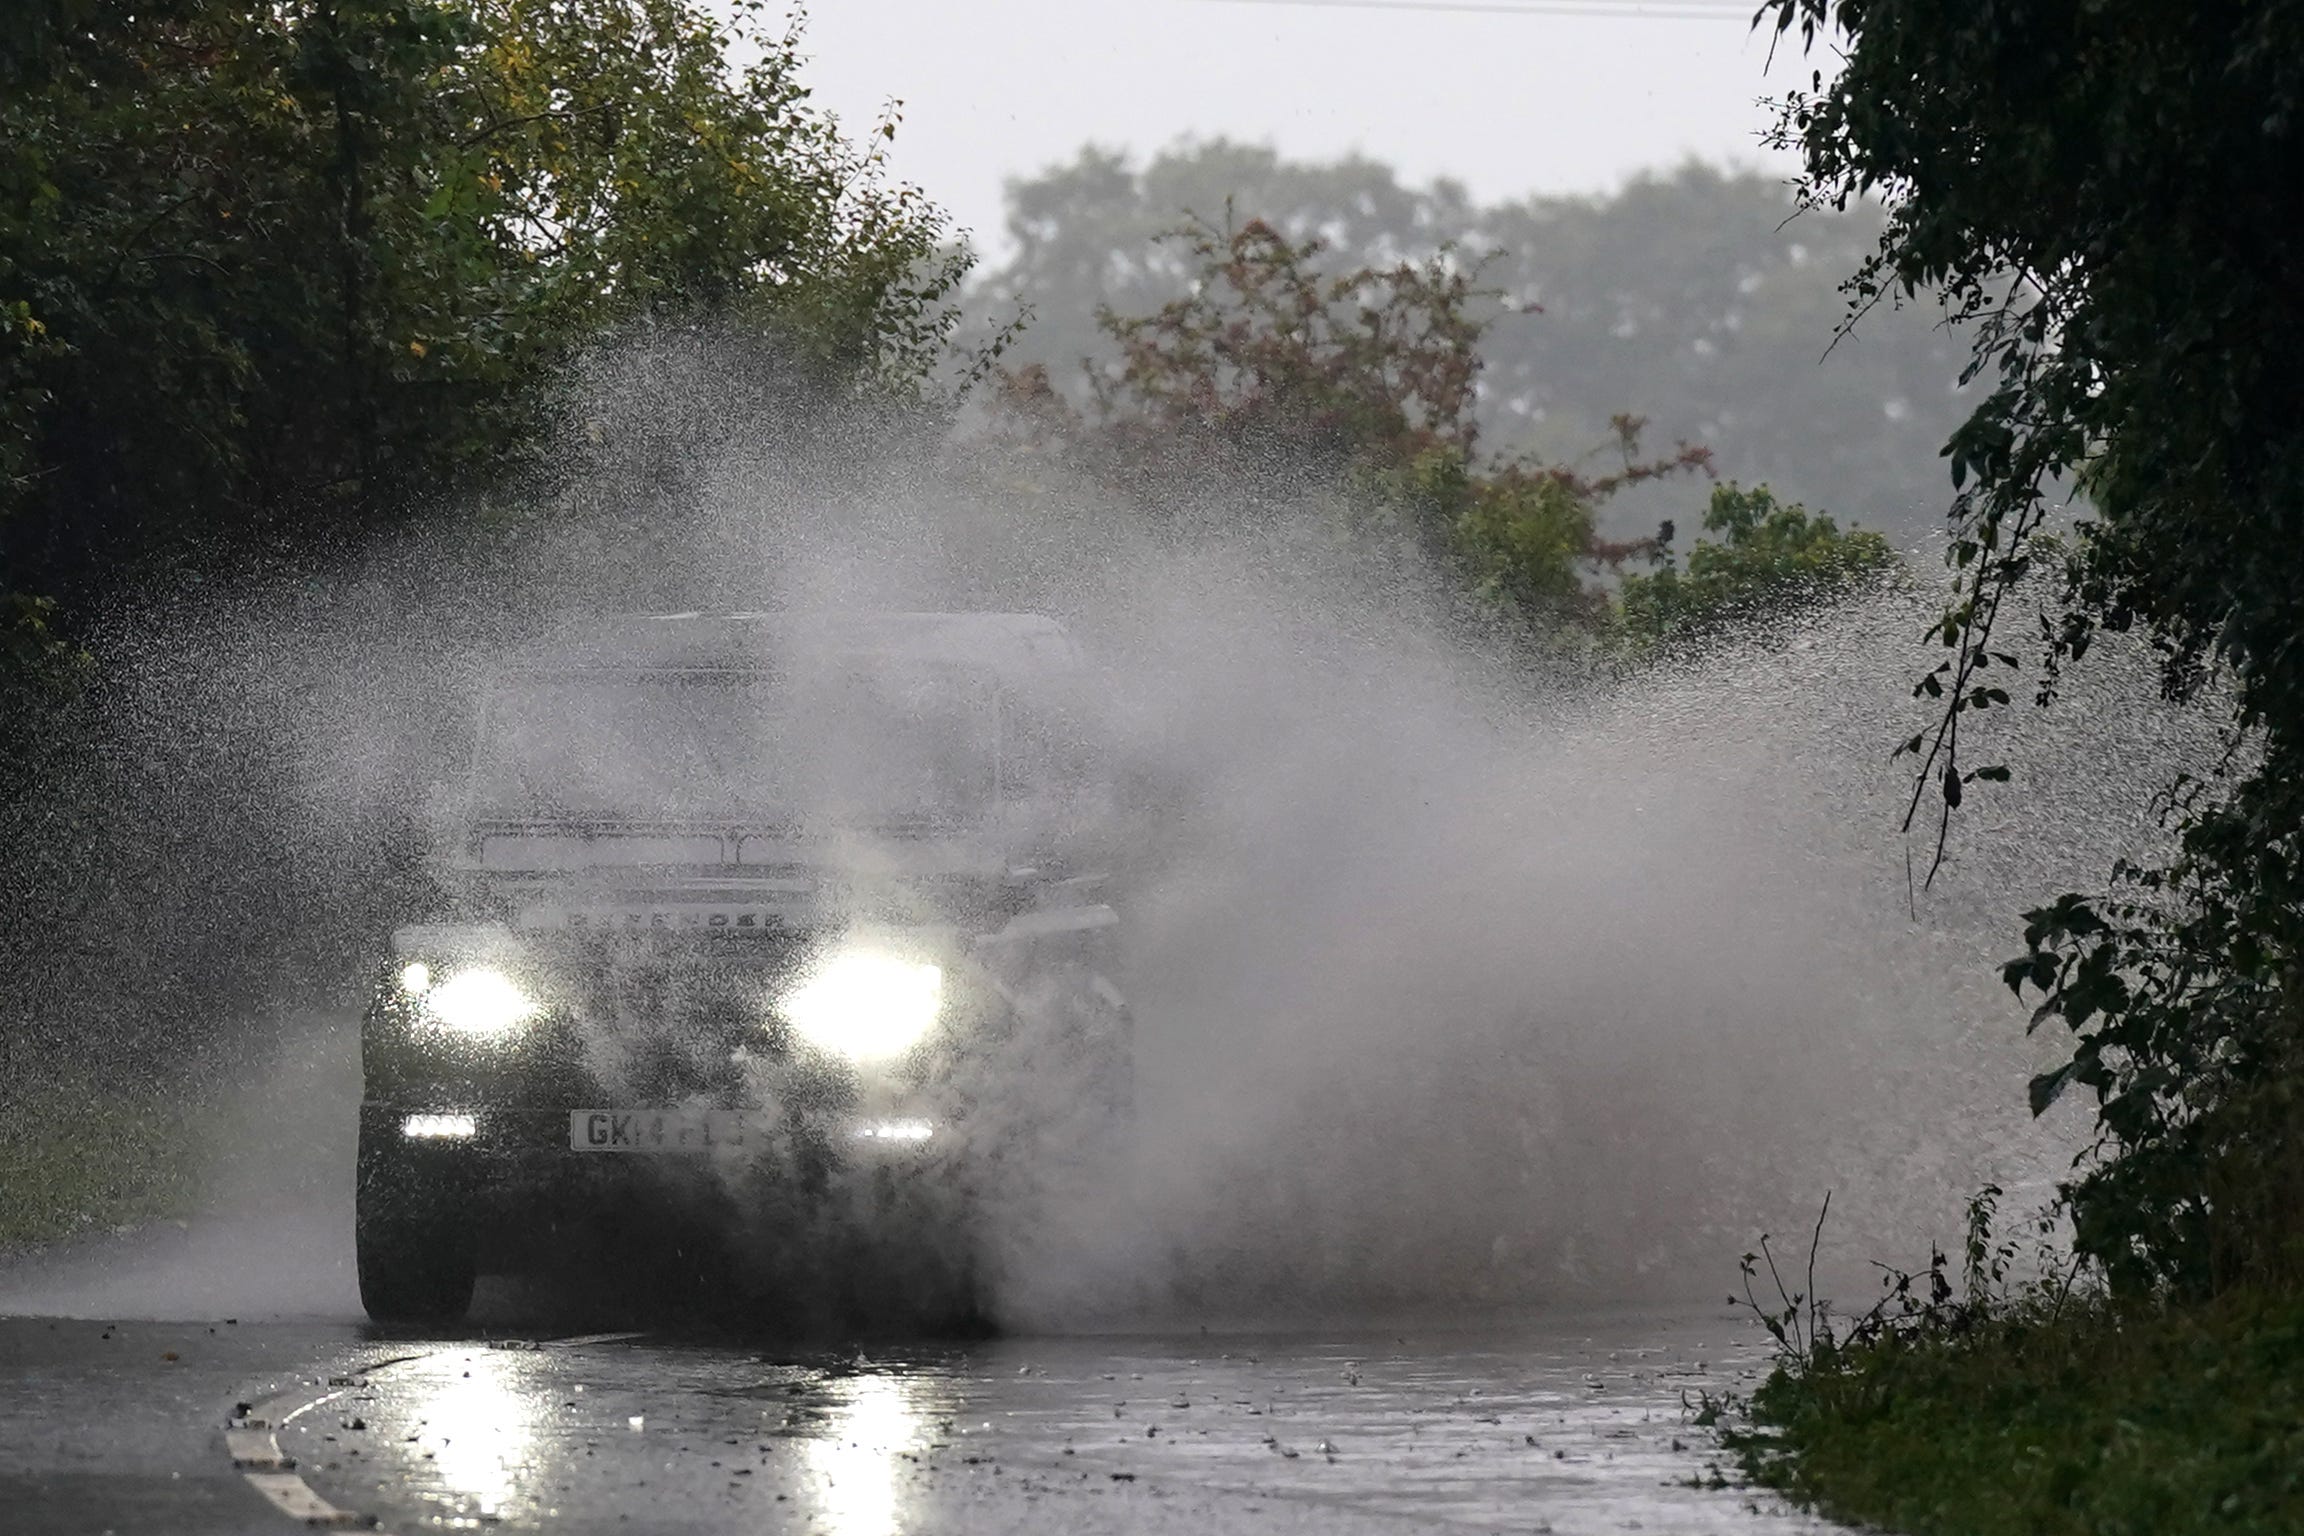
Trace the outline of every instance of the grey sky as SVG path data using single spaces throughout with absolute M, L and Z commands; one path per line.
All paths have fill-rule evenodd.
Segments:
M 1688 13 L 1672 17 L 1586 14 L 1553 0 L 1551 9 L 1513 14 L 1160 0 L 820 0 L 808 25 L 809 78 L 819 101 L 861 131 L 890 96 L 904 99 L 905 121 L 892 155 L 897 174 L 922 185 L 992 254 L 1004 248 L 1002 182 L 1068 158 L 1086 141 L 1148 153 L 1187 135 L 1268 142 L 1292 157 L 1332 157 L 1356 149 L 1392 164 L 1413 181 L 1452 175 L 1483 199 L 1612 188 L 1633 172 L 1690 157 L 1790 168 L 1755 143 L 1768 115 L 1755 101 L 1805 79 L 1808 66 L 1791 47 L 1764 76 L 1768 39 L 1749 32 L 1749 7 L 1711 11 L 1717 0 L 1680 0 Z M 1605 11 L 1615 0 L 1576 0 Z

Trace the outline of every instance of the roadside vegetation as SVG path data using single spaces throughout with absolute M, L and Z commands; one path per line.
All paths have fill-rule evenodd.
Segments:
M 1850 1523 L 1926 1536 L 2295 1531 L 2304 1515 L 2304 1298 L 2252 1289 L 2189 1307 L 2108 1291 L 2098 1268 L 2071 1252 L 2056 1212 L 2030 1218 L 2030 1247 L 1995 1230 L 2003 1190 L 1989 1185 L 1970 1202 L 1964 1243 L 1955 1257 L 1935 1247 L 1921 1272 L 1882 1268 L 1880 1297 L 1861 1314 L 1835 1308 L 1817 1293 L 1813 1258 L 1830 1206 L 1819 1217 L 1804 1267 L 1766 1239 L 1742 1260 L 1743 1294 L 1729 1300 L 1751 1314 L 1776 1342 L 1776 1367 L 1749 1399 L 1707 1399 L 1699 1421 L 1716 1428 L 1748 1480 Z
M 124 1093 L 119 1083 L 71 1076 L 43 1062 L 0 1092 L 0 1256 L 97 1229 L 189 1215 L 197 1208 L 199 1168 L 195 1152 L 202 1140 L 197 1112 L 178 1095 Z
M 1994 1286 L 1998 1249 L 1972 1229 L 1969 1292 L 1955 1300 L 1940 1262 L 1867 1318 L 1833 1320 L 1804 1285 L 1758 1305 L 1782 1352 L 1733 1439 L 1753 1476 L 1833 1515 L 1921 1533 L 2272 1531 L 2304 1524 L 2304 739 L 2304 596 L 2294 532 L 2304 475 L 2304 322 L 2283 232 L 2304 218 L 2296 105 L 2304 96 L 2304 4 L 2275 2 L 2182 13 L 2135 2 L 1930 11 L 1829 0 L 1771 0 L 1762 23 L 1846 65 L 1786 103 L 1779 138 L 1806 157 L 1805 204 L 1828 207 L 1875 195 L 1888 209 L 1882 245 L 1848 280 L 1852 324 L 1875 305 L 1935 292 L 1971 340 L 1980 401 L 1950 440 L 1955 595 L 1939 626 L 1945 658 L 1917 687 L 1942 713 L 1901 749 L 1916 761 L 1910 828 L 1943 847 L 1967 791 L 2009 776 L 1990 761 L 1981 717 L 2024 693 L 2052 705 L 2060 676 L 2108 632 L 2149 636 L 2167 695 L 2227 712 L 2231 750 L 2216 775 L 2168 784 L 2161 803 L 2176 851 L 2163 865 L 2114 867 L 2100 890 L 2057 894 L 2029 912 L 2004 981 L 2072 1045 L 2068 1061 L 2031 1081 L 2035 1113 L 2076 1091 L 2094 1099 L 2097 1137 L 2060 1189 L 2072 1265 L 2052 1285 Z M 2008 635 L 2013 615 L 2045 593 L 2050 613 L 2038 635 Z
M 1706 633 L 1759 622 L 1884 579 L 1898 563 L 1886 539 L 1779 501 L 1768 488 L 1714 483 L 1711 448 L 1686 441 L 1651 450 L 1640 418 L 1619 414 L 1574 456 L 1486 451 L 1478 406 L 1492 312 L 1478 262 L 1446 250 L 1424 260 L 1339 270 L 1319 236 L 1293 237 L 1255 218 L 1221 228 L 1193 218 L 1154 239 L 1183 278 L 1183 292 L 1145 315 L 1100 311 L 1109 360 L 1086 362 L 1080 389 L 1067 389 L 1040 363 L 1003 370 L 995 421 L 1013 452 L 1137 499 L 1147 520 L 1175 540 L 1242 525 L 1289 530 L 1361 569 L 1378 588 L 1410 572 L 1439 574 L 1445 603 L 1491 638 L 1554 661 L 1570 655 L 1607 666 L 1637 665 Z M 1701 508 L 1703 533 L 1682 556 L 1673 519 L 1630 537 L 1609 537 L 1603 517 L 1614 499 L 1655 486 Z
M 1860 1339 L 1776 1372 L 1751 1400 L 1756 1426 L 1729 1435 L 1753 1480 L 1847 1521 L 1930 1536 L 2083 1536 L 2210 1531 L 2272 1536 L 2304 1526 L 2304 1300 L 2258 1293 L 2179 1310 L 2100 1299 L 2054 1304 L 2027 1296 L 1910 1330 Z

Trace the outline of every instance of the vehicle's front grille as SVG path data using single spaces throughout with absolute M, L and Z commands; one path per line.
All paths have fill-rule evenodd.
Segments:
M 661 945 L 572 953 L 557 958 L 551 982 L 555 1017 L 577 1047 L 586 1073 L 621 1103 L 682 1103 L 700 1095 L 731 1104 L 743 1102 L 749 1090 L 742 1058 L 773 1058 L 785 1052 L 784 1027 L 774 1011 L 775 998 L 792 982 L 800 958 L 791 946 L 706 947 Z

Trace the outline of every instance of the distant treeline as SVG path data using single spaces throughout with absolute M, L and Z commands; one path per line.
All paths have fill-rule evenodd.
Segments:
M 1419 261 L 1448 245 L 1496 296 L 1482 338 L 1477 412 L 1485 447 L 1564 461 L 1611 444 L 1610 418 L 1626 413 L 1647 419 L 1648 442 L 1704 444 L 1723 479 L 1769 483 L 1779 494 L 1888 532 L 1900 542 L 1941 526 L 1949 491 L 1940 449 L 1969 404 L 1953 388 L 1968 350 L 1932 303 L 1876 306 L 1855 334 L 1835 346 L 1835 327 L 1848 308 L 1838 286 L 1879 243 L 1881 218 L 1871 206 L 1794 216 L 1791 190 L 1768 177 L 1690 164 L 1601 197 L 1537 197 L 1484 207 L 1450 181 L 1410 187 L 1378 161 L 1295 162 L 1263 148 L 1218 141 L 1180 146 L 1143 162 L 1095 148 L 1009 188 L 1010 260 L 973 278 L 966 301 L 978 335 L 1024 311 L 1030 315 L 1007 360 L 1046 365 L 1056 386 L 1084 399 L 1083 359 L 1110 366 L 1119 350 L 1096 322 L 1100 306 L 1123 316 L 1144 315 L 1182 295 L 1194 269 L 1185 247 L 1155 240 L 1193 215 L 1216 226 L 1261 218 L 1292 240 L 1321 239 L 1333 272 Z M 1677 497 L 1661 492 L 1624 496 L 1610 511 L 1611 530 L 1644 533 Z

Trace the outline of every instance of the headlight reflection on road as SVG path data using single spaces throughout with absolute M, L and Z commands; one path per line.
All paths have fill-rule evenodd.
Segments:
M 453 1373 L 418 1405 L 422 1421 L 418 1439 L 443 1487 L 436 1496 L 444 1506 L 440 1524 L 449 1529 L 481 1529 L 504 1519 L 507 1505 L 517 1497 L 535 1447 L 539 1391 L 521 1384 L 517 1359 L 492 1351 L 446 1357 L 442 1362 Z
M 829 1536 L 895 1536 L 903 1527 L 899 1478 L 905 1455 L 923 1445 L 925 1415 L 918 1382 L 909 1377 L 866 1375 L 846 1380 L 847 1395 L 824 1423 L 821 1436 L 804 1442 L 804 1459 L 817 1485 L 818 1502 Z

